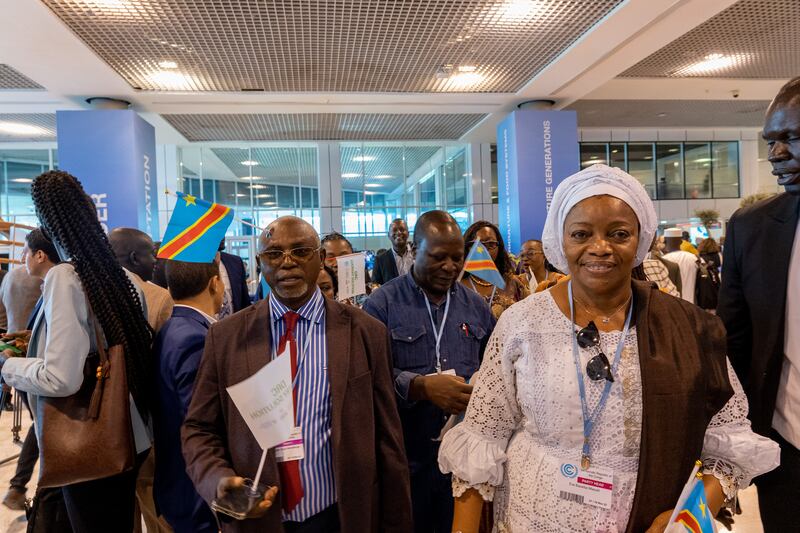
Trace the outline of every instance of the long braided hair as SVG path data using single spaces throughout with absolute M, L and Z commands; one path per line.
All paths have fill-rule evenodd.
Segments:
M 144 316 L 137 290 L 123 270 L 112 251 L 108 239 L 99 222 L 94 204 L 83 188 L 78 179 L 66 172 L 56 170 L 42 173 L 32 183 L 32 195 L 37 215 L 43 227 L 55 244 L 69 256 L 96 318 L 99 322 L 109 345 L 122 345 L 124 349 L 128 386 L 138 408 L 144 419 L 148 418 L 152 388 L 150 355 L 153 332 Z

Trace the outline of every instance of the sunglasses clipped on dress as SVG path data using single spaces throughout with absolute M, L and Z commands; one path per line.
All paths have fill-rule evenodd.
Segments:
M 587 363 L 586 368 L 586 372 L 589 378 L 594 381 L 607 380 L 614 383 L 610 362 L 607 357 L 601 350 L 598 354 L 590 359 Z M 576 333 L 577 341 L 578 345 L 584 349 L 598 347 L 600 342 L 600 336 L 598 328 L 594 322 L 590 321 L 587 326 Z

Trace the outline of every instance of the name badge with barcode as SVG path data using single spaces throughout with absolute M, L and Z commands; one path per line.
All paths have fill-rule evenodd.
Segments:
M 292 430 L 288 439 L 275 447 L 276 462 L 282 463 L 280 462 L 294 461 L 304 459 L 304 447 L 301 427 L 297 426 L 292 429 Z
M 560 466 L 556 489 L 559 498 L 583 505 L 588 505 L 602 508 L 607 510 L 611 508 L 611 503 L 613 488 L 613 470 L 594 466 L 587 470 L 582 470 L 577 464 L 565 463 Z

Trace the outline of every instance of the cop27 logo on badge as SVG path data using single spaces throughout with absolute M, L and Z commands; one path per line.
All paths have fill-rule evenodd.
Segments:
M 561 472 L 565 477 L 570 478 L 574 478 L 577 476 L 578 470 L 574 464 L 566 463 L 561 465 Z

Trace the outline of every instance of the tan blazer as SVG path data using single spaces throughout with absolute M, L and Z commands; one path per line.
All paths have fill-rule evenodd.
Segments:
M 136 281 L 143 293 L 146 301 L 147 317 L 148 322 L 153 329 L 158 332 L 164 324 L 171 316 L 174 303 L 169 293 L 169 291 L 151 282 L 146 282 L 140 277 L 131 271 L 127 271 Z
M 332 408 L 332 445 L 335 485 L 342 532 L 410 532 L 412 528 L 409 476 L 394 392 L 388 336 L 384 325 L 359 309 L 326 299 L 326 332 L 328 351 L 328 370 Z M 209 331 L 190 406 L 182 431 L 183 449 L 188 474 L 201 496 L 209 503 L 215 498 L 217 483 L 221 477 L 237 475 L 248 477 L 255 475 L 261 454 L 260 448 L 226 392 L 226 387 L 240 382 L 261 369 L 268 361 L 270 350 L 270 313 L 268 300 L 264 300 L 213 325 Z M 225 532 L 283 532 L 279 497 L 266 515 L 258 520 L 231 521 L 222 525 Z M 280 485 L 274 452 L 270 450 L 262 479 L 268 485 Z

